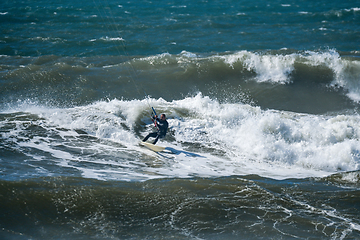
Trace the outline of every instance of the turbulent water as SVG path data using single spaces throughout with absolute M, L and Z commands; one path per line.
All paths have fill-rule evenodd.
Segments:
M 360 48 L 360 2 L 356 1 L 200 1 L 133 1 L 95 0 L 86 2 L 60 1 L 4 1 L 0 5 L 0 239 L 360 239 Z M 155 153 L 139 145 L 139 140 L 154 129 L 150 116 L 152 107 L 167 115 L 170 128 L 165 138 L 157 144 L 166 147 L 165 152 Z

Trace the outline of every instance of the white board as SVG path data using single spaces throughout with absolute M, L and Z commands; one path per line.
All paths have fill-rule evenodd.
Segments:
M 156 152 L 160 152 L 165 150 L 165 147 L 157 146 L 153 144 L 146 142 L 140 142 L 140 146 L 141 145 L 151 150 Z

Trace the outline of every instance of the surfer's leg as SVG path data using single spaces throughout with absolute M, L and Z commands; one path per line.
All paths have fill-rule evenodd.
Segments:
M 155 145 L 157 142 L 159 138 L 159 135 L 157 135 L 153 143 Z
M 143 142 L 147 141 L 150 136 L 149 135 L 151 134 L 149 134 L 142 140 Z
M 149 137 L 157 137 L 157 132 L 152 132 L 154 133 L 149 133 L 142 141 L 144 142 L 148 140 Z
M 159 133 L 153 143 L 155 145 L 157 141 L 161 138 L 164 138 L 165 136 L 166 135 L 161 135 Z

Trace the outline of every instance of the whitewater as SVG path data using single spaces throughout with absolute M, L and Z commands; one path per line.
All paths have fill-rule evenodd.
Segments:
M 133 180 L 144 180 L 167 177 L 215 177 L 252 174 L 279 179 L 294 177 L 298 178 L 327 176 L 338 172 L 359 170 L 360 149 L 359 138 L 359 115 L 315 115 L 272 110 L 267 110 L 240 103 L 220 103 L 200 94 L 195 96 L 169 102 L 163 99 L 150 99 L 126 101 L 120 100 L 100 101 L 89 105 L 63 109 L 33 106 L 29 104 L 22 104 L 16 112 L 2 113 L 1 129 L 10 129 L 3 133 L 4 146 L 18 145 L 17 150 L 23 152 L 32 160 L 26 161 L 26 173 L 16 170 L 19 179 L 30 176 L 55 176 L 58 172 L 47 168 L 61 167 L 66 175 L 73 175 L 75 170 L 78 176 L 100 179 Z M 153 130 L 150 118 L 146 113 L 148 104 L 167 114 L 170 127 L 169 136 L 159 144 L 168 148 L 171 153 L 154 153 L 138 145 L 140 139 Z M 12 170 L 6 174 L 14 178 Z M 48 155 L 52 161 L 44 161 Z M 92 144 L 83 141 L 88 138 Z M 36 133 L 28 133 L 31 128 Z

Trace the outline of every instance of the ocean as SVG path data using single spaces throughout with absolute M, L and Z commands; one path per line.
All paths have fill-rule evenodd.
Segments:
M 144 0 L 130 1 L 98 0 L 75 2 L 67 0 L 2 0 L 0 7 L 0 239 L 308 239 L 360 239 L 360 1 L 298 1 L 292 0 L 254 1 L 214 0 L 154 1 Z M 164 152 L 156 153 L 140 145 L 140 140 L 155 129 L 151 119 L 152 107 L 159 113 L 166 113 L 169 124 L 168 134 L 156 144 L 167 148 Z

